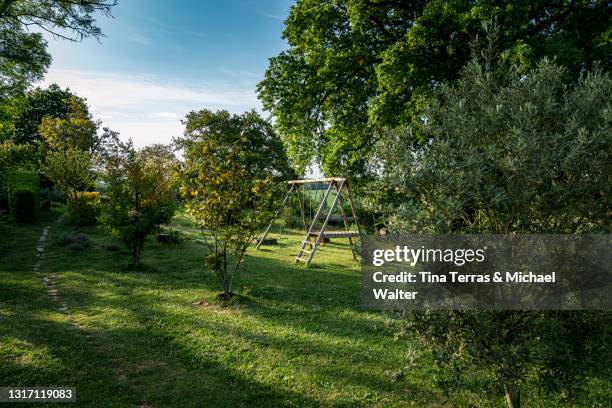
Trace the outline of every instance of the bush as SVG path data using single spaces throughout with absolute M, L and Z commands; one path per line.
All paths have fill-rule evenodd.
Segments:
M 35 192 L 26 188 L 21 187 L 11 191 L 9 198 L 10 211 L 18 223 L 32 223 L 36 221 L 37 215 L 37 206 L 38 206 Z
M 78 192 L 73 200 L 68 200 L 68 219 L 71 224 L 79 226 L 94 225 L 97 223 L 97 219 L 100 214 L 101 209 L 100 200 L 100 194 L 97 192 Z
M 171 244 L 180 244 L 184 239 L 184 235 L 181 231 L 170 229 L 160 233 L 156 235 L 156 240 L 158 243 Z
M 75 233 L 71 234 L 67 233 L 63 233 L 54 238 L 54 244 L 57 246 L 70 248 L 71 250 L 78 251 L 86 249 L 90 246 L 89 238 L 86 234 L 82 233 Z

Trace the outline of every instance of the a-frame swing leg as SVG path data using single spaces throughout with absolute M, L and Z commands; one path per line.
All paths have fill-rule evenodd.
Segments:
M 326 191 L 314 217 L 303 241 L 302 241 L 300 249 L 295 259 L 295 263 L 296 262 L 304 261 L 308 265 L 314 253 L 319 242 L 319 236 L 313 245 L 310 239 L 314 232 L 316 222 L 320 216 L 321 212 L 323 211 L 324 205 L 335 182 L 332 182 Z M 308 253 L 308 258 L 303 260 L 302 255 L 303 253 Z M 310 245 L 310 251 L 305 249 L 306 245 Z
M 304 230 L 304 232 L 308 232 L 308 226 L 306 222 L 305 211 L 305 205 L 304 198 L 302 194 L 303 190 L 303 187 L 301 191 L 299 185 L 296 191 L 296 192 L 298 196 L 300 207 L 301 217 Z
M 348 220 L 345 213 L 344 206 L 344 202 L 341 195 L 342 195 L 342 190 L 338 190 L 338 198 L 340 211 L 346 231 L 349 232 L 350 228 Z M 353 259 L 357 261 L 357 259 L 352 238 L 349 236 L 348 238 L 350 247 L 352 252 Z M 345 183 L 345 188 L 347 188 L 347 193 L 348 191 L 348 182 Z
M 274 222 L 278 217 L 280 213 L 285 206 L 289 198 L 295 187 L 295 184 L 291 184 L 291 186 L 289 190 L 284 198 L 282 203 L 281 205 L 277 210 L 269 225 L 268 225 L 261 238 L 257 241 L 256 250 L 260 248 L 261 245 L 264 240 L 269 232 Z

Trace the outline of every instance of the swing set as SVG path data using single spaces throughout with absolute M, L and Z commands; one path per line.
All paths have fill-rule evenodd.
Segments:
M 357 259 L 354 243 L 354 239 L 359 238 L 360 234 L 350 187 L 347 178 L 323 178 L 321 179 L 293 180 L 286 182 L 290 187 L 280 207 L 272 220 L 257 243 L 256 250 L 262 245 L 274 222 L 285 207 L 293 194 L 298 196 L 301 219 L 306 235 L 302 241 L 300 249 L 294 262 L 304 262 L 309 266 L 319 245 L 332 238 L 348 238 L 353 258 Z M 328 185 L 310 224 L 306 223 L 305 204 L 305 185 L 313 186 L 319 184 Z M 342 221 L 344 230 L 327 230 L 330 221 L 335 222 Z M 351 215 L 347 216 L 345 208 L 343 194 L 347 197 L 350 209 Z M 357 230 L 352 230 L 349 225 L 352 220 L 357 226 Z M 337 205 L 339 209 L 340 214 L 332 214 Z M 333 195 L 332 203 L 328 206 L 329 195 Z M 312 194 L 309 198 L 309 204 L 312 202 Z M 312 217 L 312 203 L 310 208 Z M 316 190 L 314 190 L 317 201 Z M 313 191 L 312 187 L 309 191 Z

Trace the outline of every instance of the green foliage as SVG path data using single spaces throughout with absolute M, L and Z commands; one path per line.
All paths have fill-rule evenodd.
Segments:
M 47 51 L 47 43 L 40 32 L 30 32 L 34 28 L 50 33 L 56 38 L 62 38 L 74 41 L 89 37 L 100 38 L 103 34 L 96 25 L 94 16 L 99 13 L 109 16 L 111 8 L 118 3 L 113 0 L 1 0 L 0 4 L 0 98 L 17 95 L 23 92 L 34 82 L 41 79 L 51 63 L 51 57 Z
M 46 52 L 47 43 L 41 34 L 29 32 L 22 26 L 9 24 L 3 19 L 0 19 L 0 99 L 15 96 L 25 91 L 29 85 L 42 78 L 51 62 L 51 56 Z
M 9 197 L 9 206 L 11 212 L 18 223 L 31 223 L 35 222 L 37 218 L 38 204 L 35 192 L 28 188 L 21 187 L 10 190 Z
M 68 202 L 67 212 L 68 216 L 68 222 L 74 225 L 79 226 L 94 225 L 97 223 L 97 219 L 101 213 L 100 193 L 96 192 L 78 192 L 74 194 L 74 199 Z
M 42 188 L 40 191 L 41 199 L 43 199 L 50 202 L 65 203 L 67 199 L 66 195 L 64 194 L 60 191 L 55 188 Z
M 101 30 L 95 25 L 95 14 L 110 15 L 110 10 L 118 2 L 110 0 L 0 0 L 0 98 L 21 93 L 32 83 L 42 78 L 51 62 L 51 57 L 46 50 L 47 44 L 40 32 L 31 32 L 32 27 L 50 33 L 57 38 L 62 38 L 74 41 L 89 37 L 98 38 L 102 36 Z
M 442 87 L 438 94 L 424 109 L 426 121 L 419 125 L 419 130 L 430 142 L 420 148 L 412 148 L 410 142 L 412 129 L 391 131 L 381 160 L 385 165 L 380 188 L 387 192 L 381 199 L 388 213 L 394 214 L 390 221 L 395 229 L 439 233 L 459 231 L 473 233 L 578 233 L 610 231 L 609 204 L 606 198 L 612 194 L 612 167 L 611 156 L 612 112 L 608 95 L 612 87 L 612 78 L 598 70 L 583 74 L 574 86 L 565 86 L 562 80 L 564 69 L 544 59 L 535 69 L 522 73 L 512 66 L 501 66 L 493 71 L 473 61 L 463 72 L 462 78 L 453 85 Z
M 426 102 L 418 129 L 428 142 L 416 148 L 411 142 L 413 128 L 390 131 L 380 151 L 382 193 L 379 198 L 382 212 L 391 214 L 389 222 L 393 230 L 417 233 L 610 233 L 611 160 L 612 110 L 610 105 L 611 77 L 597 69 L 583 74 L 572 86 L 564 85 L 565 69 L 545 59 L 528 72 L 503 62 L 496 64 L 491 57 L 482 62 L 471 61 L 454 84 L 442 86 L 433 98 Z M 612 356 L 609 351 L 611 319 L 610 313 L 584 312 L 469 312 L 421 312 L 410 315 L 408 330 L 418 333 L 440 366 L 451 369 L 441 384 L 452 389 L 462 388 L 468 372 L 480 367 L 490 372 L 492 381 L 504 386 L 508 397 L 516 404 L 520 395 L 518 387 L 527 383 L 536 384 L 541 390 L 562 389 L 570 400 L 584 387 L 584 378 L 609 378 Z M 484 57 L 492 56 L 489 49 Z
M 162 224 L 166 224 L 172 217 L 177 207 L 177 184 L 174 176 L 176 160 L 174 156 L 170 156 L 171 150 L 160 146 L 155 149 L 144 149 L 136 152 L 130 143 L 126 145 L 118 144 L 113 154 L 109 154 L 106 158 L 106 166 L 103 178 L 105 183 L 105 192 L 103 204 L 102 222 L 113 234 L 124 241 L 132 253 L 132 265 L 137 266 L 140 262 L 141 254 L 146 237 L 154 232 Z
M 34 149 L 32 146 L 23 144 L 15 144 L 12 140 L 8 140 L 0 143 L 0 171 L 6 171 L 12 169 L 24 169 L 31 170 L 35 168 L 37 163 L 33 162 Z
M 17 222 L 22 223 L 31 223 L 36 221 L 39 204 L 39 193 L 40 183 L 38 173 L 33 171 L 19 170 L 14 170 L 7 173 L 6 182 L 8 193 L 8 204 L 9 210 Z
M 81 232 L 77 233 L 67 233 L 65 232 L 55 236 L 53 240 L 53 244 L 58 247 L 67 247 L 74 251 L 80 251 L 88 248 L 91 243 L 89 238 L 87 234 Z
M 70 147 L 77 148 L 83 151 L 93 153 L 98 146 L 100 139 L 97 135 L 97 131 L 100 123 L 93 120 L 84 99 L 74 96 L 72 96 L 64 102 L 68 105 L 68 113 L 63 117 L 55 117 L 45 116 L 38 127 L 38 131 L 49 148 L 55 150 L 62 150 Z
M 360 176 L 372 174 L 370 155 L 383 127 L 409 124 L 419 118 L 424 97 L 444 81 L 454 80 L 470 57 L 470 45 L 485 34 L 484 22 L 495 21 L 503 28 L 500 33 L 500 47 L 509 50 L 510 58 L 524 68 L 531 68 L 544 56 L 555 57 L 567 70 L 566 80 L 574 78 L 580 70 L 598 60 L 607 65 L 611 51 L 608 1 L 586 1 L 558 2 L 522 0 L 502 3 L 490 0 L 477 2 L 352 0 L 299 0 L 293 5 L 286 21 L 283 35 L 290 49 L 271 59 L 265 78 L 258 86 L 259 95 L 266 109 L 273 113 L 279 133 L 286 144 L 289 158 L 301 174 L 313 159 L 321 160 L 325 173 L 350 175 L 358 183 Z M 420 142 L 420 135 L 415 132 L 413 142 Z
M 206 263 L 216 275 L 224 291 L 223 295 L 226 299 L 230 297 L 233 283 L 247 248 L 255 236 L 265 225 L 273 215 L 284 187 L 277 182 L 293 175 L 288 164 L 281 142 L 269 124 L 252 111 L 239 116 L 230 114 L 226 111 L 212 112 L 208 110 L 188 113 L 185 123 L 186 127 L 184 138 L 177 140 L 178 144 L 185 148 L 185 166 L 182 177 L 182 192 L 187 201 L 187 208 L 202 228 L 209 230 L 213 238 L 205 259 Z
M 17 95 L 19 96 L 0 98 L 0 143 L 13 138 L 15 130 L 14 120 L 23 108 L 25 97 L 24 95 Z
M 0 208 L 7 208 L 8 204 L 8 176 L 10 171 L 18 169 L 31 170 L 35 168 L 35 164 L 32 160 L 33 148 L 27 145 L 17 145 L 10 141 L 5 141 L 0 144 Z
M 0 18 L 14 27 L 21 26 L 35 26 L 42 30 L 49 32 L 57 37 L 78 41 L 88 37 L 99 38 L 103 36 L 102 32 L 95 24 L 95 14 L 110 16 L 111 8 L 119 3 L 115 0 L 1 0 L 0 5 Z M 74 35 L 68 38 L 67 35 Z
M 88 153 L 74 147 L 69 147 L 62 150 L 53 150 L 48 153 L 46 157 L 45 162 L 41 164 L 41 172 L 47 176 L 55 185 L 55 187 L 67 195 L 69 203 L 77 199 L 77 193 L 88 189 L 93 185 L 94 177 L 92 170 L 92 158 Z
M 37 88 L 29 92 L 23 97 L 23 101 L 13 115 L 12 121 L 14 128 L 11 137 L 16 143 L 21 143 L 36 144 L 43 141 L 43 137 L 40 134 L 38 128 L 45 117 L 64 119 L 70 111 L 70 104 L 71 98 L 76 97 L 69 89 L 62 89 L 56 84 L 52 84 L 46 89 Z

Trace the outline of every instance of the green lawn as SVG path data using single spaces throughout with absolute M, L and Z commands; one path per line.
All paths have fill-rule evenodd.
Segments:
M 176 218 L 174 226 L 186 234 L 182 244 L 167 246 L 148 241 L 144 253 L 145 270 L 135 273 L 124 269 L 128 254 L 113 238 L 95 228 L 82 229 L 93 241 L 89 248 L 78 251 L 52 244 L 55 236 L 71 229 L 65 225 L 51 231 L 41 271 L 54 281 L 70 311 L 61 314 L 32 270 L 36 243 L 44 225 L 49 225 L 61 209 L 57 208 L 36 226 L 19 227 L 6 223 L 0 224 L 0 386 L 76 386 L 79 406 L 140 406 L 144 407 L 323 406 L 439 406 L 449 402 L 434 384 L 438 374 L 429 364 L 418 364 L 401 376 L 394 375 L 409 364 L 411 344 L 406 340 L 394 341 L 395 322 L 391 316 L 359 310 L 360 271 L 347 246 L 336 242 L 326 246 L 317 254 L 310 269 L 293 263 L 301 235 L 280 238 L 280 245 L 249 252 L 236 290 L 242 300 L 223 307 L 214 301 L 219 287 L 213 275 L 204 269 L 202 261 L 203 247 L 201 238 L 184 215 Z M 491 406 L 483 402 L 490 393 L 475 382 L 454 400 L 454 404 Z M 552 402 L 533 396 L 531 406 L 551 407 Z M 194 306 L 199 300 L 211 303 Z M 501 398 L 492 402 L 502 407 Z

